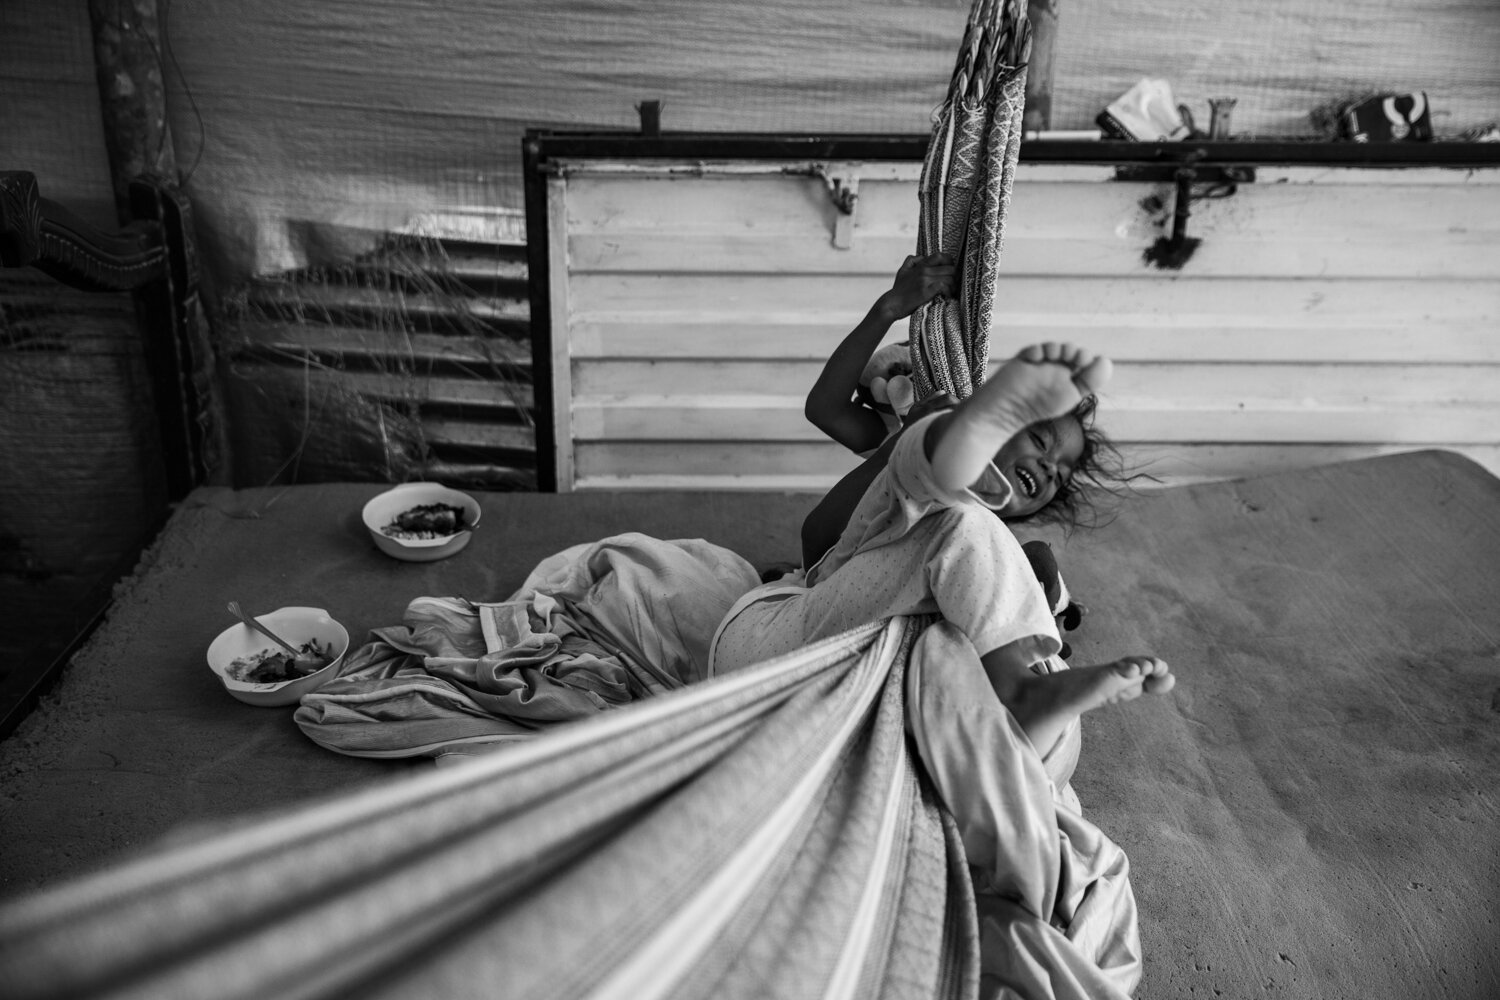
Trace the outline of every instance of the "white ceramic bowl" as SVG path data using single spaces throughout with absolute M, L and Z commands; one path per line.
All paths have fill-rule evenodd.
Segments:
M 297 703 L 304 694 L 314 690 L 335 676 L 349 646 L 348 631 L 323 609 L 306 607 L 285 607 L 255 617 L 294 647 L 315 639 L 322 645 L 330 646 L 334 658 L 329 664 L 309 675 L 291 680 L 267 684 L 248 683 L 230 677 L 229 668 L 233 661 L 267 649 L 280 649 L 272 639 L 242 623 L 236 623 L 220 633 L 207 650 L 207 662 L 230 695 L 245 703 L 261 706 L 282 706 Z
M 366 503 L 362 512 L 362 518 L 377 548 L 394 558 L 416 562 L 435 561 L 455 554 L 467 545 L 480 518 L 480 506 L 476 500 L 464 493 L 435 483 L 420 482 L 400 485 L 376 496 Z M 441 502 L 464 509 L 466 527 L 455 534 L 433 538 L 404 538 L 387 535 L 381 530 L 410 508 Z

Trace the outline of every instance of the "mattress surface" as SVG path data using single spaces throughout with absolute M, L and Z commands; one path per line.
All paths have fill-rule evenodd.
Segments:
M 1051 540 L 1070 590 L 1089 610 L 1070 640 L 1076 665 L 1147 651 L 1169 659 L 1180 679 L 1173 694 L 1087 715 L 1076 786 L 1086 814 L 1129 854 L 1146 955 L 1142 996 L 1483 997 L 1500 995 L 1500 823 L 1500 481 L 1451 452 L 1416 452 L 1243 481 L 1178 488 L 1129 500 L 1110 524 L 1086 531 L 1017 531 Z M 702 537 L 740 552 L 758 566 L 796 558 L 798 527 L 813 498 L 792 494 L 484 494 L 482 525 L 468 549 L 441 563 L 399 563 L 375 551 L 357 516 L 378 485 L 335 484 L 259 490 L 200 489 L 187 500 L 119 596 L 109 617 L 34 714 L 0 748 L 0 898 L 97 868 L 137 850 L 348 789 L 395 780 L 430 761 L 375 761 L 337 756 L 310 743 L 291 722 L 292 709 L 253 708 L 230 699 L 207 669 L 202 653 L 229 619 L 228 599 L 257 612 L 285 605 L 325 606 L 360 642 L 369 629 L 396 623 L 410 598 L 426 594 L 502 600 L 545 555 L 628 529 L 667 538 Z

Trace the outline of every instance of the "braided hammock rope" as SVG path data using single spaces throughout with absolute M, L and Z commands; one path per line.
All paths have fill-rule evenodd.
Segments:
M 959 263 L 957 296 L 937 298 L 914 313 L 910 322 L 910 350 L 916 399 L 922 400 L 941 393 L 966 398 L 985 377 L 994 300 L 1007 209 L 1010 201 L 1021 138 L 1027 60 L 1031 50 L 1026 0 L 974 0 L 947 97 L 934 116 L 933 130 L 919 184 L 920 219 L 917 254 L 944 252 Z

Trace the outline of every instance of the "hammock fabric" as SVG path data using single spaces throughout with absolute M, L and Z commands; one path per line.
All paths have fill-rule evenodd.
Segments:
M 1082 818 L 1055 806 L 1041 761 L 1002 709 L 970 728 L 988 692 L 971 645 L 947 625 L 898 618 L 860 628 L 775 661 L 634 703 L 462 763 L 161 852 L 0 908 L 0 980 L 13 1000 L 68 997 L 215 998 L 286 997 L 736 997 L 1123 997 L 1139 977 L 1139 946 L 1124 854 Z
M 1006 213 L 1009 204 L 1020 147 L 1030 33 L 1025 0 L 975 0 L 947 97 L 934 118 L 934 126 L 919 184 L 920 218 L 917 254 L 948 253 L 959 264 L 957 297 L 935 299 L 914 313 L 910 322 L 910 351 L 915 398 L 920 401 L 941 393 L 964 399 L 984 380 L 988 361 L 989 337 Z

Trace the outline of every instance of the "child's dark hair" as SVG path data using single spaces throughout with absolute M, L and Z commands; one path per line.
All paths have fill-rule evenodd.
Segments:
M 1081 527 L 1100 527 L 1113 519 L 1115 506 L 1122 496 L 1131 492 L 1134 483 L 1141 479 L 1157 481 L 1155 476 L 1126 470 L 1120 452 L 1104 433 L 1093 424 L 1098 398 L 1090 394 L 1069 414 L 1079 422 L 1083 441 L 1081 453 L 1068 480 L 1061 485 L 1045 507 L 1017 521 L 1041 524 L 1060 524 L 1068 531 Z

